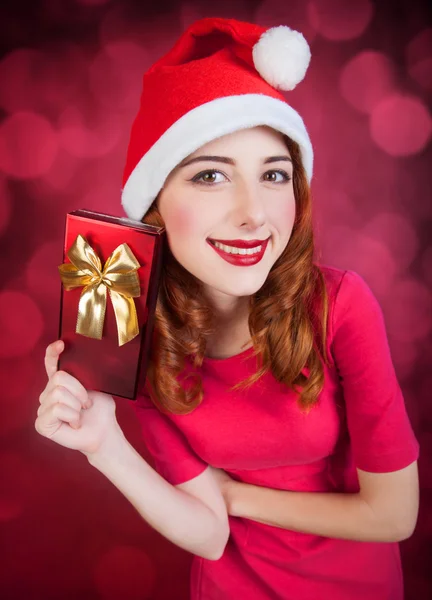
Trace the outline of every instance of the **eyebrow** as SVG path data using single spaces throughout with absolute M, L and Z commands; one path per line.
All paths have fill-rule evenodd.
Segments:
M 221 156 L 217 156 L 203 155 L 187 160 L 182 161 L 177 167 L 182 168 L 196 162 L 210 161 L 233 165 L 236 166 L 236 161 L 232 158 Z M 290 157 L 286 155 L 281 155 L 279 156 L 274 156 L 268 157 L 264 160 L 264 164 L 266 164 L 283 161 L 293 163 Z

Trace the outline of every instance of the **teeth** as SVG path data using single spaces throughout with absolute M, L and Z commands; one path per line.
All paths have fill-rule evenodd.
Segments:
M 261 249 L 262 247 L 261 245 L 257 247 L 249 249 L 243 249 L 229 246 L 222 244 L 218 242 L 212 242 L 216 247 L 228 253 L 244 255 L 250 255 L 258 253 Z

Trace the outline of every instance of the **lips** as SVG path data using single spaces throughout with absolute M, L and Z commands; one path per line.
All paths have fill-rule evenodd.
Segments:
M 261 250 L 258 252 L 251 255 L 232 254 L 225 251 L 215 246 L 210 239 L 207 239 L 207 243 L 227 262 L 236 266 L 252 266 L 260 262 L 265 252 L 268 242 L 270 238 L 266 240 L 255 240 L 253 241 L 255 245 L 254 247 L 261 246 Z
M 211 242 L 216 242 L 221 243 L 227 246 L 231 246 L 243 249 L 248 249 L 255 248 L 264 243 L 268 241 L 269 237 L 267 240 L 243 240 L 239 239 L 231 240 L 223 240 L 208 238 Z

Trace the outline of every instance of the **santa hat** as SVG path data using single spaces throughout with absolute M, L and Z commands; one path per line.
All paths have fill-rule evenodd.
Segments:
M 292 90 L 304 77 L 311 58 L 310 48 L 302 34 L 284 25 L 267 29 L 254 24 L 219 18 L 206 18 L 193 23 L 181 36 L 171 50 L 156 62 L 144 75 L 140 107 L 132 127 L 123 179 L 122 204 L 128 217 L 140 221 L 162 188 L 169 173 L 185 158 L 203 145 L 222 136 L 244 128 L 267 125 L 288 136 L 299 144 L 304 168 L 309 182 L 312 176 L 313 152 L 309 136 L 301 117 L 286 101 L 280 90 Z

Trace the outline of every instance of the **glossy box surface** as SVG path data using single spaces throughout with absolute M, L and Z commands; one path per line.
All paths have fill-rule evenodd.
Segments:
M 65 342 L 65 348 L 59 359 L 59 369 L 68 372 L 79 380 L 88 390 L 95 390 L 130 399 L 135 399 L 140 387 L 144 384 L 151 344 L 154 322 L 154 315 L 159 285 L 165 235 L 165 228 L 152 226 L 121 217 L 115 217 L 85 210 L 78 210 L 67 214 L 63 262 L 70 262 L 66 255 L 79 233 L 83 236 L 98 255 L 103 265 L 114 249 L 126 242 L 141 266 L 137 272 L 140 280 L 141 296 L 134 299 L 136 308 L 140 332 L 138 336 L 119 347 L 116 320 L 109 293 L 107 297 L 102 340 L 86 337 L 75 332 L 79 303 L 82 287 L 68 291 L 62 286 L 61 298 L 59 338 Z

